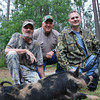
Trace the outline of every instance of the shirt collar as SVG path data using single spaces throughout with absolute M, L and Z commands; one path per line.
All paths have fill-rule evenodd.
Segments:
M 69 34 L 75 34 L 72 29 L 69 29 Z M 80 32 L 79 32 L 82 36 L 82 29 L 80 27 Z

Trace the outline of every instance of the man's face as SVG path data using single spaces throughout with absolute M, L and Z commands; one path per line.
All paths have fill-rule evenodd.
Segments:
M 69 15 L 69 20 L 68 20 L 71 27 L 75 27 L 80 26 L 81 20 L 80 15 L 76 12 L 74 12 Z
M 50 33 L 53 28 L 53 22 L 51 20 L 47 20 L 47 21 L 42 23 L 42 26 L 44 30 L 46 33 Z
M 34 32 L 32 25 L 29 24 L 27 25 L 22 28 L 22 32 L 25 37 L 27 37 L 31 38 L 33 34 L 33 30 Z

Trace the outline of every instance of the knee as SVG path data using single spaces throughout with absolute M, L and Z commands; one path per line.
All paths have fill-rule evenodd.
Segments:
M 100 65 L 99 63 L 97 70 L 96 68 L 95 72 L 99 77 L 100 75 Z
M 9 59 L 18 57 L 18 55 L 16 51 L 9 51 L 6 56 L 6 58 L 8 58 Z

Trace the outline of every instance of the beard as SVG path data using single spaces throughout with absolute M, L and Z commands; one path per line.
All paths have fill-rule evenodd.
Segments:
M 27 39 L 32 39 L 33 38 L 33 34 L 29 35 L 30 36 L 25 35 L 24 31 L 23 33 L 23 37 Z M 29 32 L 28 34 L 30 34 Z
M 28 39 L 32 39 L 33 38 L 33 34 L 29 36 L 27 36 L 24 34 L 23 33 L 23 37 Z

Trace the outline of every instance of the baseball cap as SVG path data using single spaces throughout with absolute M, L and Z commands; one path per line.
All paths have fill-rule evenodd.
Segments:
M 29 20 L 25 21 L 24 20 L 22 27 L 24 27 L 29 24 L 32 25 L 33 29 L 34 27 L 34 22 L 32 21 L 27 21 Z
M 50 19 L 50 21 L 51 19 L 53 23 L 53 17 L 50 15 L 46 15 L 45 17 L 44 15 L 43 22 L 45 22 Z

